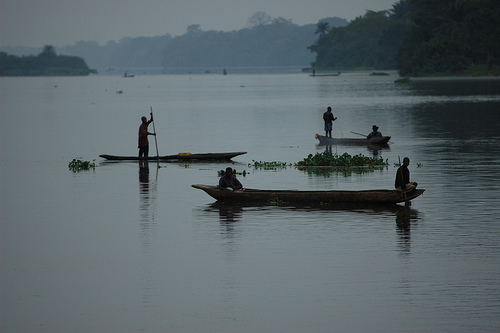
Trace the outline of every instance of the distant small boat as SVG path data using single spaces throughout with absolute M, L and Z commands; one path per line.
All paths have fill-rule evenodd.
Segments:
M 234 157 L 247 153 L 245 152 L 228 152 L 224 153 L 199 153 L 195 154 L 187 153 L 179 153 L 175 155 L 153 156 L 139 158 L 138 156 L 124 156 L 110 155 L 104 154 L 98 156 L 107 160 L 116 161 L 155 161 L 159 160 L 163 162 L 167 162 L 188 161 L 192 162 L 211 161 L 229 161 Z
M 316 191 L 312 190 L 308 191 L 292 190 L 265 190 L 245 188 L 241 190 L 221 190 L 216 186 L 196 184 L 191 187 L 202 190 L 215 199 L 222 202 L 237 202 L 244 203 L 248 202 L 257 203 L 275 202 L 307 204 L 375 204 L 382 205 L 395 204 L 409 201 L 421 195 L 426 190 L 422 189 L 416 189 L 406 193 L 397 189 L 391 190 L 387 189 L 367 190 L 352 191 L 344 190 L 324 190 Z
M 136 75 L 129 75 L 126 73 L 124 73 L 123 77 L 128 78 L 132 78 Z
M 338 76 L 342 73 L 338 72 L 336 73 L 325 73 L 315 74 L 317 73 L 310 74 L 310 76 L 315 77 L 333 76 Z
M 332 138 L 316 134 L 315 138 L 319 140 L 320 144 L 339 145 L 373 145 L 382 146 L 387 145 L 391 137 L 387 136 L 377 137 L 369 139 L 363 138 Z

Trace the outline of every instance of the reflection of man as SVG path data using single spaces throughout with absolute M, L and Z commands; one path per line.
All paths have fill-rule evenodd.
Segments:
M 149 165 L 147 161 L 141 161 L 139 164 L 139 171 L 140 191 L 142 193 L 147 193 L 149 189 Z
M 237 190 L 242 189 L 242 185 L 234 175 L 233 177 L 233 171 L 231 167 L 227 167 L 225 172 L 223 176 L 219 179 L 219 189 L 224 190 Z
M 224 223 L 232 223 L 237 221 L 240 216 L 242 211 L 242 207 L 236 206 L 224 205 L 219 208 L 219 217 L 221 222 Z
M 139 153 L 139 157 L 148 157 L 149 147 L 149 142 L 147 136 L 150 135 L 156 135 L 156 133 L 152 133 L 148 132 L 148 126 L 153 120 L 153 114 L 151 111 L 151 117 L 149 122 L 145 116 L 141 117 L 142 123 L 139 129 L 139 138 L 138 143 Z
M 410 172 L 408 168 L 410 161 L 408 157 L 404 157 L 403 161 L 403 165 L 400 166 L 397 171 L 395 181 L 395 188 L 398 189 L 408 192 L 412 191 L 418 184 L 415 182 L 410 182 Z

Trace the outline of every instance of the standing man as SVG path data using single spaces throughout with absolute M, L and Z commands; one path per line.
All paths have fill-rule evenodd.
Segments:
M 330 137 L 331 139 L 332 135 L 333 121 L 335 121 L 337 119 L 332 113 L 332 109 L 329 105 L 327 108 L 327 111 L 323 114 L 325 134 L 326 137 Z
M 397 171 L 395 181 L 395 188 L 401 190 L 405 192 L 409 192 L 413 190 L 418 184 L 415 182 L 410 182 L 410 172 L 408 168 L 410 161 L 408 157 L 404 157 L 403 161 L 403 165 L 400 166 Z
M 151 111 L 150 116 L 151 116 L 149 122 L 145 116 L 141 116 L 142 123 L 140 126 L 138 136 L 138 138 L 139 158 L 144 157 L 148 157 L 149 149 L 149 142 L 147 136 L 150 135 L 156 135 L 156 133 L 152 133 L 148 132 L 148 126 L 153 120 L 153 114 Z

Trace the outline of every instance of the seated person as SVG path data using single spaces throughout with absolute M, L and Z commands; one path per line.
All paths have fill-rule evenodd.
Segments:
M 399 167 L 396 174 L 395 183 L 395 188 L 402 191 L 407 192 L 409 192 L 416 188 L 418 184 L 415 182 L 410 182 L 410 172 L 408 168 L 410 161 L 408 157 L 404 157 L 403 161 L 403 165 Z
M 231 167 L 227 167 L 225 172 L 223 176 L 219 179 L 219 184 L 218 186 L 220 190 L 239 190 L 243 188 L 242 184 L 241 184 L 235 176 L 233 176 L 233 171 Z
M 373 125 L 372 128 L 373 131 L 367 136 L 367 139 L 369 139 L 377 137 L 382 137 L 382 133 L 378 132 L 378 129 L 379 127 L 375 125 Z

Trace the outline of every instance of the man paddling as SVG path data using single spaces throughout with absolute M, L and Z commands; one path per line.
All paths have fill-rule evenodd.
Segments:
M 401 190 L 405 192 L 409 192 L 416 188 L 418 184 L 415 182 L 410 182 L 410 171 L 408 170 L 408 166 L 410 162 L 409 158 L 408 157 L 404 157 L 403 161 L 403 165 L 400 166 L 397 171 L 395 181 L 395 188 Z
M 378 137 L 382 137 L 382 136 L 381 132 L 378 131 L 379 127 L 375 125 L 373 125 L 372 128 L 372 132 L 368 134 L 367 139 L 375 138 Z
M 151 111 L 150 115 L 150 119 L 149 122 L 145 116 L 141 116 L 142 124 L 140 125 L 138 137 L 139 158 L 144 157 L 148 157 L 149 150 L 149 146 L 148 135 L 152 135 L 156 136 L 156 133 L 152 133 L 148 132 L 148 126 L 152 121 L 153 123 L 153 114 Z

